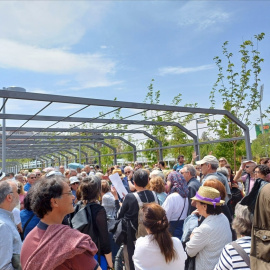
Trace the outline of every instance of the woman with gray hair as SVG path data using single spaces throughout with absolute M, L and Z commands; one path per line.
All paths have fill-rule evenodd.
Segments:
M 249 258 L 250 254 L 251 242 L 251 232 L 252 228 L 253 216 L 248 209 L 249 208 L 238 203 L 235 209 L 235 217 L 232 224 L 232 228 L 242 237 L 234 242 L 227 244 L 224 248 L 220 256 L 219 261 L 216 266 L 214 270 L 233 269 L 243 269 L 247 270 L 250 269 Z M 248 259 L 244 259 L 243 256 L 248 256 Z M 246 255 L 241 256 L 242 253 Z

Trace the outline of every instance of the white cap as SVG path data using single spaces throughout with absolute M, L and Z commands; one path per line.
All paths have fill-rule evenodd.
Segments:
M 256 166 L 257 164 L 255 161 L 251 160 L 243 160 L 242 162 L 243 164 L 250 163 L 254 163 Z
M 69 178 L 70 182 L 70 185 L 75 183 L 79 183 L 80 182 L 78 178 L 75 176 L 73 176 Z
M 213 164 L 219 164 L 219 163 L 218 159 L 214 156 L 212 155 L 209 155 L 205 156 L 202 160 L 196 161 L 197 166 L 198 165 L 201 165 L 206 163 Z

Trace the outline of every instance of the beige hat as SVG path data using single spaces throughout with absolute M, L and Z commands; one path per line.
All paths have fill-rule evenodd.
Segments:
M 224 204 L 225 200 L 221 200 L 220 193 L 217 189 L 211 187 L 205 186 L 201 186 L 195 196 L 190 199 L 192 200 L 202 202 L 206 204 L 213 205 L 215 206 L 216 205 L 220 206 Z
M 121 179 L 124 177 L 122 173 L 121 169 L 114 169 L 112 173 L 113 174 L 118 173 Z
M 218 159 L 214 156 L 212 155 L 208 155 L 206 156 L 201 160 L 195 162 L 197 163 L 195 164 L 199 165 L 207 163 L 212 164 L 219 164 L 219 163 Z

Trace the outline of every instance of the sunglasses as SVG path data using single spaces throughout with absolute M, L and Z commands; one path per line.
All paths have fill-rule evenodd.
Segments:
M 30 179 L 35 179 L 37 177 L 30 177 Z
M 127 174 L 131 173 L 131 171 L 127 171 L 127 172 L 124 173 Z
M 254 167 L 250 165 L 246 165 L 248 166 L 244 166 L 247 168 Z
M 40 176 L 42 174 L 36 174 L 36 176 Z

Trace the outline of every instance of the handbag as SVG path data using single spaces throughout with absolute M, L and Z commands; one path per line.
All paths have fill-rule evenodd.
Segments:
M 124 243 L 125 245 L 127 241 L 127 222 L 125 218 L 122 218 L 118 220 L 117 219 L 114 225 L 109 231 L 113 234 L 113 238 L 116 244 L 120 246 Z

